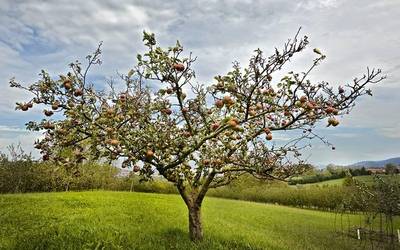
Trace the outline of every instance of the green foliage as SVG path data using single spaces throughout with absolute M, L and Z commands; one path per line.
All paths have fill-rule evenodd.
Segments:
M 129 183 L 133 184 L 133 186 L 132 191 L 139 192 L 153 193 L 172 194 L 177 194 L 178 192 L 175 186 L 171 183 L 162 178 L 155 178 L 151 181 L 143 182 L 141 182 L 139 177 L 137 176 L 132 176 L 128 178 L 124 178 L 125 183 L 131 182 Z M 121 190 L 130 190 L 129 188 L 125 188 Z
M 279 182 L 268 182 L 257 180 L 253 180 L 249 177 L 245 177 L 236 182 L 236 181 L 230 185 L 213 190 L 210 190 L 208 195 L 211 196 L 224 198 L 244 200 L 267 203 L 273 203 L 290 206 L 326 210 L 334 210 L 341 204 L 346 195 L 346 192 L 344 188 L 340 186 L 314 186 L 304 187 L 300 186 L 296 187 L 289 186 L 285 183 Z
M 161 177 L 155 177 L 152 181 L 142 182 L 139 176 L 132 173 L 127 176 L 121 176 L 119 169 L 108 165 L 92 164 L 82 164 L 77 167 L 78 174 L 73 176 L 69 175 L 64 168 L 55 166 L 47 163 L 39 163 L 28 160 L 23 160 L 11 161 L 4 156 L 0 162 L 0 193 L 35 192 L 65 191 L 67 184 L 68 189 L 78 191 L 103 189 L 101 190 L 129 191 L 154 193 L 177 194 L 176 186 Z M 217 197 L 243 200 L 267 203 L 275 203 L 283 205 L 307 208 L 327 210 L 333 210 L 342 204 L 350 196 L 346 187 L 351 187 L 354 183 L 352 177 L 347 178 L 306 185 L 288 186 L 285 182 L 258 180 L 249 175 L 244 175 L 227 186 L 214 189 L 209 191 L 207 195 Z M 374 184 L 373 176 L 361 176 L 356 178 L 370 186 Z M 380 177 L 386 180 L 388 176 Z M 335 183 L 329 184 L 332 181 Z M 360 209 L 359 206 L 355 209 Z
M 354 238 L 346 237 L 338 238 L 333 235 L 335 215 L 332 213 L 245 202 L 211 198 L 206 198 L 203 207 L 205 237 L 202 243 L 194 244 L 187 238 L 187 209 L 178 195 L 169 195 L 119 192 L 69 192 L 67 193 L 52 193 L 5 195 L 0 195 L 0 220 L 2 224 L 0 228 L 0 249 L 161 249 L 363 249 Z M 350 215 L 349 219 L 353 226 L 358 224 L 358 216 Z
M 349 191 L 348 195 L 344 201 L 344 209 L 352 211 L 362 211 L 370 213 L 374 216 L 377 214 L 383 214 L 389 217 L 392 217 L 396 215 L 400 215 L 400 180 L 395 176 L 387 176 L 384 179 L 383 176 L 375 175 L 372 183 L 366 183 L 357 179 L 352 178 L 347 181 L 347 185 Z
M 352 176 L 360 176 L 371 175 L 365 168 L 365 167 L 353 169 L 351 168 L 346 168 L 329 164 L 324 170 L 320 170 L 313 168 L 313 170 L 303 174 L 302 176 L 293 177 L 289 179 L 289 185 L 305 184 L 310 183 L 317 183 L 326 181 L 331 180 L 341 179 L 345 177 L 348 173 Z
M 338 126 L 339 122 L 336 117 L 348 114 L 359 97 L 371 93 L 367 86 L 385 79 L 381 75 L 381 70 L 368 70 L 366 74 L 335 89 L 326 81 L 311 82 L 310 73 L 327 57 L 318 49 L 314 49 L 316 56 L 309 67 L 299 72 L 290 71 L 283 75 L 278 72 L 309 44 L 308 36 L 300 37 L 299 32 L 268 57 L 259 49 L 254 50 L 245 67 L 234 61 L 232 70 L 223 75 L 217 75 L 213 83 L 204 85 L 196 81 L 193 65 L 197 58 L 185 53 L 180 43 L 165 48 L 161 47 L 153 33 L 143 32 L 143 41 L 147 51 L 137 57 L 137 64 L 125 75 L 120 75 L 122 87 L 114 88 L 114 81 L 107 90 L 97 90 L 87 77 L 91 67 L 100 64 L 101 43 L 92 55 L 87 56 L 88 64 L 84 65 L 77 61 L 70 64 L 69 71 L 56 77 L 43 70 L 38 81 L 25 86 L 14 79 L 10 79 L 10 86 L 29 92 L 33 98 L 15 105 L 17 110 L 26 111 L 37 106 L 45 106 L 42 121 L 28 121 L 27 129 L 43 131 L 44 137 L 34 145 L 42 154 L 45 161 L 50 160 L 67 165 L 87 159 L 115 160 L 122 159 L 125 165 L 138 167 L 142 176 L 147 179 L 156 172 L 177 185 L 183 198 L 200 204 L 209 188 L 223 186 L 244 173 L 249 173 L 256 177 L 283 179 L 306 172 L 306 165 L 301 158 L 302 142 L 317 138 L 329 145 L 322 137 L 317 135 L 313 129 L 316 123 L 327 119 L 328 126 Z M 291 141 L 285 144 L 266 142 L 273 140 L 275 131 L 297 131 Z M 67 147 L 73 155 L 67 158 L 61 153 Z M 61 116 L 53 116 L 57 112 Z
M 394 249 L 398 246 L 396 230 L 398 227 L 396 224 L 396 219 L 400 214 L 400 183 L 399 179 L 392 175 L 385 178 L 382 177 L 384 176 L 374 175 L 372 185 L 368 184 L 353 178 L 348 177 L 346 182 L 348 193 L 344 200 L 340 210 L 342 213 L 353 212 L 362 212 L 364 217 L 358 228 L 359 228 L 365 233 L 362 237 L 366 238 L 378 240 L 386 245 L 385 249 Z
M 350 168 L 349 171 L 352 176 L 363 176 L 372 174 L 368 171 L 367 171 L 365 167 L 360 167 L 362 168 L 354 168 L 356 169 Z
M 385 165 L 385 173 L 388 174 L 397 174 L 399 173 L 399 169 L 398 168 L 395 164 L 389 163 Z
M 31 160 L 11 160 L 4 156 L 0 159 L 0 193 L 14 193 L 37 192 L 48 192 L 53 191 L 76 190 L 104 189 L 117 190 L 123 190 L 123 180 L 117 176 L 120 172 L 117 168 L 107 165 L 89 163 L 77 165 L 73 173 L 68 172 L 65 168 L 48 163 L 40 162 L 35 162 Z
M 30 160 L 22 160 L 20 159 L 12 161 L 3 155 L 0 160 L 0 193 L 25 192 L 34 192 L 40 191 L 45 192 L 63 190 L 61 178 L 63 174 L 62 171 L 57 172 L 55 168 L 50 168 L 45 164 L 37 164 Z
M 293 177 L 289 179 L 289 185 L 305 184 L 310 183 L 316 183 L 329 180 L 340 179 L 346 176 L 346 172 L 347 170 L 341 167 L 334 166 L 332 165 L 328 165 L 326 169 L 327 170 L 318 170 L 314 168 L 314 171 L 310 171 L 307 173 L 301 176 L 297 177 Z
M 352 177 L 350 176 L 346 176 L 343 181 L 343 186 L 349 187 L 355 184 L 354 183 L 354 182 Z

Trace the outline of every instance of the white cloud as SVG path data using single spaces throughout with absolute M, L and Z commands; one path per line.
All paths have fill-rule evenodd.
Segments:
M 302 0 L 304 1 L 299 1 L 297 4 L 297 8 L 304 8 L 308 10 L 318 9 L 323 8 L 330 8 L 334 7 L 336 8 L 339 6 L 340 2 L 341 1 L 335 0 Z
M 0 126 L 0 152 L 8 153 L 7 147 L 11 145 L 16 145 L 20 144 L 27 153 L 31 152 L 33 157 L 36 158 L 40 156 L 38 150 L 34 149 L 33 145 L 34 141 L 38 139 L 44 137 L 38 132 L 32 132 L 16 127 Z
M 391 127 L 381 127 L 379 130 L 380 133 L 387 137 L 396 139 L 400 139 L 400 123 L 396 124 Z
M 334 84 L 342 84 L 363 73 L 367 66 L 383 67 L 389 78 L 385 83 L 374 87 L 374 98 L 362 98 L 351 115 L 341 119 L 343 128 L 367 128 L 383 138 L 376 152 L 383 156 L 389 140 L 391 148 L 395 145 L 392 139 L 397 138 L 400 119 L 398 114 L 400 86 L 399 50 L 400 2 L 391 0 L 365 0 L 362 4 L 355 0 L 304 0 L 296 2 L 276 0 L 262 1 L 147 1 L 143 0 L 110 2 L 106 1 L 73 1 L 69 0 L 51 1 L 21 1 L 5 0 L 0 3 L 0 85 L 0 126 L 22 126 L 28 119 L 27 115 L 13 110 L 15 101 L 26 99 L 26 93 L 8 89 L 8 79 L 13 76 L 24 82 L 35 81 L 40 68 L 47 68 L 53 75 L 65 71 L 68 63 L 76 59 L 83 59 L 85 55 L 94 50 L 99 41 L 104 41 L 102 67 L 94 69 L 93 74 L 104 76 L 114 75 L 117 70 L 125 72 L 134 64 L 136 53 L 143 50 L 141 36 L 144 29 L 155 32 L 162 45 L 167 46 L 179 39 L 185 47 L 199 57 L 195 65 L 199 81 L 206 83 L 212 82 L 212 76 L 225 73 L 230 67 L 230 63 L 236 59 L 244 64 L 252 51 L 258 47 L 270 54 L 275 46 L 279 46 L 296 32 L 299 26 L 303 27 L 302 33 L 310 36 L 310 48 L 319 47 L 328 55 L 327 60 L 312 74 L 312 79 L 330 81 Z M 311 50 L 294 59 L 290 69 L 304 70 L 314 56 Z M 343 132 L 340 127 L 337 133 L 332 135 L 338 144 L 347 143 L 346 139 L 360 138 L 361 134 Z M 340 155 L 351 162 L 351 153 L 357 157 L 367 157 L 354 152 L 370 152 L 368 143 L 361 143 L 360 148 L 346 148 L 349 153 Z M 321 160 L 326 148 L 315 147 L 314 159 Z M 9 139 L 4 139 L 5 127 L 0 127 L 0 143 L 10 143 Z M 329 152 L 325 158 L 337 160 L 338 153 Z M 24 141 L 28 147 L 29 141 Z
M 0 132 L 7 132 L 22 133 L 27 133 L 30 132 L 25 129 L 20 128 L 16 127 L 12 127 L 0 125 Z

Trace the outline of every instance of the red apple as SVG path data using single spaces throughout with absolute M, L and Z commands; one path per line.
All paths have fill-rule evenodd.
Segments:
M 177 63 L 173 65 L 173 69 L 175 69 L 175 70 L 180 72 L 184 71 L 185 67 L 183 64 Z
M 218 123 L 214 123 L 211 125 L 211 129 L 214 131 L 217 130 L 220 126 L 220 124 Z
M 154 153 L 153 150 L 149 149 L 146 151 L 146 158 L 150 159 L 154 157 Z
M 67 80 L 64 80 L 63 84 L 64 88 L 68 90 L 72 88 L 72 81 L 69 79 L 65 79 Z
M 217 108 L 222 108 L 224 106 L 224 102 L 221 100 L 217 100 L 216 99 L 215 104 Z

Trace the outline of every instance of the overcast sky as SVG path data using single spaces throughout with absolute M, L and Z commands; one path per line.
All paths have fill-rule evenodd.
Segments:
M 38 155 L 31 145 L 38 135 L 25 130 L 24 125 L 28 120 L 41 118 L 39 109 L 28 113 L 14 111 L 16 101 L 25 100 L 25 93 L 8 88 L 8 80 L 14 76 L 20 81 L 28 83 L 35 81 L 40 70 L 45 69 L 55 75 L 66 72 L 68 63 L 76 59 L 81 59 L 96 48 L 99 41 L 103 41 L 103 65 L 92 72 L 92 79 L 99 83 L 118 72 L 127 72 L 135 63 L 136 54 L 144 50 L 141 40 L 143 30 L 154 32 L 163 46 L 169 46 L 179 39 L 186 50 L 198 56 L 195 68 L 199 82 L 211 83 L 214 75 L 226 73 L 235 59 L 245 64 L 254 49 L 260 48 L 267 53 L 280 46 L 302 26 L 301 34 L 309 36 L 310 44 L 307 50 L 293 60 L 292 65 L 284 70 L 304 70 L 311 62 L 314 57 L 312 49 L 318 46 L 327 56 L 327 60 L 313 73 L 312 78 L 317 81 L 326 80 L 335 85 L 348 82 L 364 73 L 367 66 L 381 68 L 388 77 L 383 83 L 372 87 L 374 96 L 361 98 L 351 115 L 341 118 L 341 125 L 336 129 L 322 128 L 318 131 L 337 146 L 334 152 L 316 140 L 312 151 L 306 151 L 310 162 L 318 164 L 334 163 L 345 164 L 363 160 L 378 160 L 400 155 L 400 0 L 308 0 L 286 1 L 282 0 L 248 1 L 146 1 L 99 1 L 33 1 L 1 0 L 0 5 L 0 148 L 3 152 L 8 144 L 20 142 L 26 150 Z

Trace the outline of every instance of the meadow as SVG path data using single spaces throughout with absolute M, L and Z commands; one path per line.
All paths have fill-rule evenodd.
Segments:
M 37 193 L 33 194 L 8 194 L 0 196 L 0 249 L 361 249 L 370 244 L 366 241 L 359 241 L 351 237 L 335 233 L 335 213 L 286 207 L 274 205 L 214 198 L 206 198 L 203 207 L 203 219 L 205 230 L 205 240 L 199 244 L 192 243 L 187 236 L 187 209 L 179 196 L 172 194 L 158 194 L 103 191 L 88 191 L 82 192 Z M 349 215 L 348 219 L 355 227 L 359 221 L 358 215 Z

